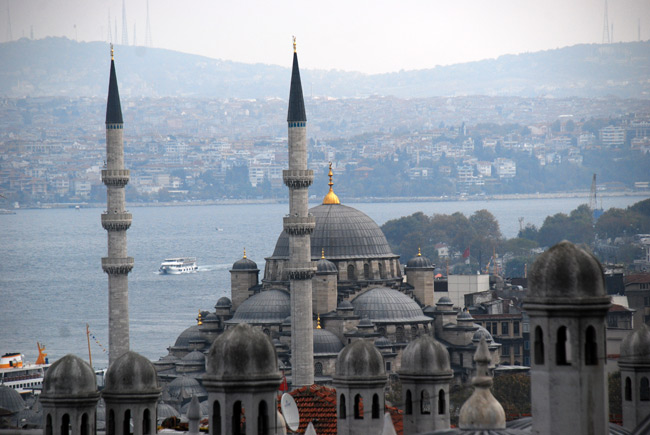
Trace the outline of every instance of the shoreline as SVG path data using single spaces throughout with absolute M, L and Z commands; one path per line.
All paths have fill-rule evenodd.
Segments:
M 590 192 L 586 191 L 572 192 L 539 193 L 527 194 L 503 194 L 462 196 L 464 195 L 420 197 L 380 197 L 346 198 L 346 203 L 393 203 L 416 202 L 444 202 L 467 201 L 516 200 L 547 199 L 574 198 L 582 198 L 589 199 Z M 159 207 L 182 206 L 231 205 L 278 204 L 288 204 L 288 198 L 272 198 L 270 199 L 235 199 L 213 200 L 197 200 L 162 202 L 127 202 L 128 207 Z M 72 202 L 70 203 L 44 203 L 13 208 L 0 209 L 7 211 L 0 214 L 7 214 L 22 209 L 85 208 L 105 208 L 105 203 Z M 650 198 L 650 191 L 616 191 L 612 192 L 599 192 L 598 196 L 602 198 L 607 197 L 645 197 Z M 317 198 L 310 196 L 310 203 L 314 203 Z

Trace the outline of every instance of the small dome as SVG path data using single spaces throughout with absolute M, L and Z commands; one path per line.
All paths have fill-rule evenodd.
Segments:
M 89 364 L 80 358 L 72 354 L 68 354 L 51 365 L 47 371 L 44 378 L 42 394 L 47 398 L 65 396 L 87 396 L 97 394 L 97 388 L 95 374 Z
M 338 273 L 338 269 L 334 263 L 324 258 L 322 258 L 317 262 L 316 267 L 316 273 L 323 274 L 333 274 Z
M 644 324 L 639 325 L 641 326 L 635 328 L 635 330 L 626 335 L 626 336 L 622 342 L 620 350 L 620 362 L 629 363 L 637 363 L 650 364 L 650 328 Z
M 313 350 L 314 354 L 338 354 L 343 347 L 343 345 L 339 338 L 333 333 L 325 329 L 314 329 L 313 334 Z
M 21 396 L 17 391 L 12 388 L 0 385 L 0 409 L 6 410 L 12 413 L 16 413 L 25 409 L 25 403 Z
M 573 298 L 596 297 L 606 297 L 602 267 L 596 258 L 590 253 L 567 241 L 563 241 L 557 244 L 539 256 L 533 265 L 529 283 L 529 298 Z
M 376 347 L 387 347 L 392 346 L 392 344 L 389 339 L 383 336 L 379 338 L 374 342 L 374 343 Z
M 374 323 L 367 317 L 365 317 L 359 322 L 358 327 L 365 328 L 372 328 L 374 327 Z
M 246 380 L 270 378 L 276 378 L 280 379 L 275 348 L 267 336 L 262 332 L 245 323 L 240 323 L 236 327 L 228 329 L 215 340 L 210 349 L 208 357 L 207 370 L 208 376 L 215 377 L 221 380 L 236 380 L 241 379 Z
M 217 302 L 215 306 L 215 308 L 230 308 L 232 307 L 232 303 L 230 299 L 229 298 L 224 296 L 225 297 L 221 297 Z
M 485 328 L 479 325 L 475 324 L 475 326 L 478 326 L 478 330 L 474 333 L 472 340 L 475 344 L 476 343 L 480 342 L 481 338 L 485 338 L 485 339 L 487 343 L 491 343 L 493 342 L 493 338 L 489 331 Z
M 280 324 L 286 317 L 290 315 L 291 309 L 290 296 L 287 291 L 278 289 L 270 289 L 272 290 L 263 291 L 252 296 L 244 301 L 236 311 L 232 319 L 227 321 L 228 324 L 244 323 L 255 324 L 266 324 L 273 323 Z
M 201 362 L 205 361 L 205 354 L 199 351 L 196 350 L 189 353 L 182 358 L 183 363 L 184 362 Z
M 421 308 L 413 299 L 397 290 L 385 287 L 377 287 L 362 294 L 356 297 L 352 302 L 354 309 L 354 313 L 361 318 L 367 317 L 376 324 L 381 322 L 388 323 L 421 321 L 426 322 L 430 322 L 432 318 L 424 316 Z
M 337 310 L 353 310 L 354 308 L 351 303 L 348 300 L 344 300 L 340 302 L 337 307 Z
M 416 375 L 448 375 L 452 376 L 449 353 L 446 347 L 429 335 L 422 335 L 415 340 L 409 343 L 403 352 L 399 374 Z
M 122 355 L 110 365 L 106 373 L 104 392 L 123 394 L 128 393 L 154 393 L 160 391 L 157 378 L 155 367 L 147 358 L 133 351 L 129 351 Z
M 292 322 L 291 316 L 288 316 L 283 320 L 282 325 L 285 326 L 290 326 Z
M 470 311 L 461 311 L 457 316 L 457 320 L 462 320 L 464 321 L 473 320 L 472 314 L 468 312 Z
M 344 378 L 356 378 L 385 377 L 384 361 L 382 356 L 378 349 L 372 344 L 365 340 L 356 340 L 349 344 L 340 352 L 336 362 L 336 376 Z
M 453 306 L 453 303 L 449 297 L 445 296 L 444 296 L 440 298 L 436 304 L 436 305 L 449 306 Z
M 168 404 L 161 401 L 157 405 L 157 415 L 158 421 L 164 420 L 170 417 L 180 417 L 181 415 L 174 407 Z
M 219 320 L 218 316 L 214 313 L 209 313 L 204 317 L 202 321 L 205 322 L 215 322 Z
M 173 347 L 182 348 L 188 348 L 190 345 L 190 343 L 202 342 L 206 344 L 208 343 L 202 336 L 199 330 L 198 325 L 193 325 L 181 333 L 178 337 Z
M 231 270 L 244 271 L 244 270 L 253 271 L 258 271 L 258 267 L 256 263 L 245 256 L 244 257 L 234 263 Z
M 417 255 L 408 260 L 406 267 L 411 268 L 415 268 L 434 269 L 435 267 L 433 263 L 426 257 L 421 255 L 421 252 Z
M 194 394 L 198 397 L 203 397 L 207 396 L 207 392 L 199 382 L 197 379 L 187 376 L 179 376 L 167 385 L 166 390 L 170 397 L 175 398 L 183 398 L 181 399 L 191 398 Z

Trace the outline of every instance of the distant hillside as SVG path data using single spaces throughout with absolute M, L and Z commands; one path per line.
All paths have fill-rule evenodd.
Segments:
M 393 95 L 399 97 L 421 97 L 467 95 L 542 96 L 564 97 L 568 96 L 595 97 L 610 95 L 621 97 L 650 98 L 650 41 L 605 45 L 591 44 L 517 55 L 507 55 L 495 59 L 420 70 L 372 75 L 352 72 L 313 70 L 302 70 L 304 91 L 308 95 L 325 95 L 333 97 L 361 97 L 371 95 Z M 287 99 L 290 75 L 288 58 L 286 67 L 258 64 L 249 64 L 213 59 L 163 49 L 117 46 L 117 71 L 121 94 L 127 97 L 185 96 L 190 97 L 247 98 L 279 97 Z M 106 93 L 108 78 L 108 45 L 101 42 L 79 43 L 63 38 L 48 38 L 40 40 L 23 39 L 0 44 L 0 96 L 12 97 L 35 96 L 100 96 Z

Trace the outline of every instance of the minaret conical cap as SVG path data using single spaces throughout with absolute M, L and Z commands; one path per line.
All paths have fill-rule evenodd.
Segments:
M 297 54 L 294 49 L 291 80 L 287 122 L 302 122 L 307 121 L 305 109 L 302 89 Z
M 114 63 L 113 54 L 113 48 L 111 44 L 111 64 L 107 104 L 105 124 L 122 124 L 123 122 L 120 100 Z

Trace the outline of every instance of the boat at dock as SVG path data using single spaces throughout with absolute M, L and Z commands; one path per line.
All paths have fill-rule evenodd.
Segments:
M 27 363 L 23 354 L 14 352 L 4 354 L 0 359 L 0 385 L 11 388 L 22 394 L 26 394 L 31 393 L 37 395 L 41 393 L 45 373 L 50 366 L 46 353 L 44 353 L 45 347 L 38 343 L 39 356 L 35 363 Z
M 162 263 L 160 267 L 159 272 L 163 274 L 179 274 L 192 273 L 198 271 L 198 267 L 196 263 L 196 258 L 192 257 L 180 257 L 174 258 L 165 259 Z

